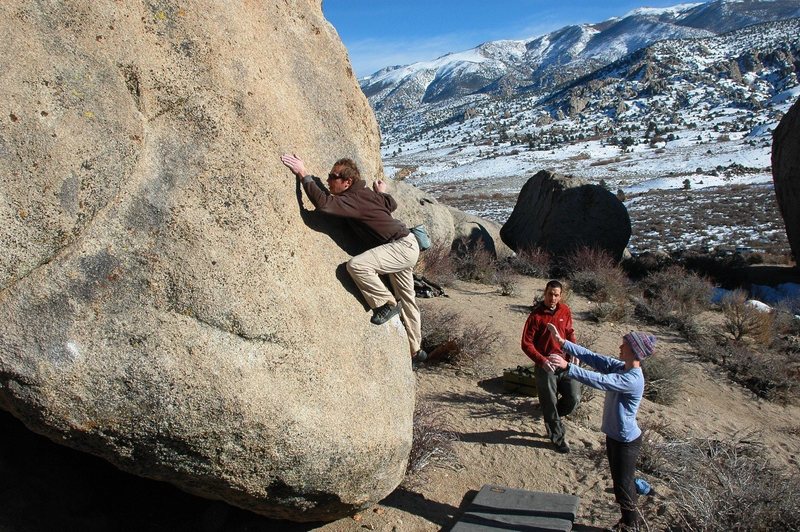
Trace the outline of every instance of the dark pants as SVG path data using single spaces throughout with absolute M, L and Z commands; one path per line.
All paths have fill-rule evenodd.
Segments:
M 573 412 L 580 402 L 581 392 L 581 383 L 568 378 L 566 371 L 556 374 L 552 374 L 537 366 L 534 372 L 539 402 L 543 410 L 543 414 L 549 437 L 554 444 L 559 445 L 565 440 L 565 431 L 560 417 L 566 416 Z
M 637 462 L 642 442 L 642 435 L 630 442 L 620 442 L 607 436 L 606 438 L 607 454 L 613 482 L 613 488 L 616 501 L 620 504 L 623 524 L 633 526 L 638 523 L 638 513 L 636 509 L 636 504 L 638 497 L 634 480 Z

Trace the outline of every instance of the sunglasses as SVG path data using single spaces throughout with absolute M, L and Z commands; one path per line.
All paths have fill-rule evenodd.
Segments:
M 328 176 L 327 180 L 329 181 L 339 179 L 345 179 L 345 177 L 332 172 L 328 174 Z

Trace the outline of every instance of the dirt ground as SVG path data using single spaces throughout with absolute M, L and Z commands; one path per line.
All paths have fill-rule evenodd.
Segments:
M 513 488 L 574 494 L 581 498 L 575 530 L 597 530 L 615 523 L 619 516 L 610 490 L 611 481 L 604 455 L 604 436 L 599 432 L 603 393 L 585 393 L 581 407 L 565 421 L 572 450 L 569 455 L 556 454 L 546 438 L 538 402 L 533 398 L 504 393 L 500 379 L 503 369 L 528 363 L 518 344 L 532 298 L 541 293 L 546 281 L 518 276 L 516 296 L 501 296 L 493 286 L 461 283 L 447 289 L 448 297 L 421 300 L 424 316 L 438 308 L 457 312 L 463 322 L 491 325 L 500 337 L 482 359 L 480 369 L 460 369 L 434 364 L 416 371 L 417 399 L 439 408 L 458 440 L 454 445 L 460 469 L 432 469 L 415 483 L 399 487 L 381 502 L 357 515 L 326 524 L 300 524 L 270 520 L 220 502 L 191 496 L 165 483 L 127 475 L 98 458 L 63 447 L 33 433 L 8 414 L 0 411 L 0 532 L 142 530 L 171 532 L 196 531 L 217 532 L 303 531 L 344 532 L 369 530 L 407 532 L 449 530 L 483 484 L 495 484 Z M 752 393 L 733 383 L 714 365 L 701 362 L 682 337 L 670 330 L 623 323 L 594 324 L 588 317 L 589 302 L 572 293 L 567 300 L 573 310 L 578 339 L 593 339 L 593 350 L 616 355 L 622 334 L 634 328 L 647 330 L 658 337 L 656 357 L 674 357 L 687 368 L 681 399 L 670 407 L 643 401 L 638 421 L 668 423 L 673 430 L 690 436 L 729 439 L 751 436 L 765 443 L 769 457 L 789 474 L 800 474 L 800 406 L 784 407 L 757 399 Z M 659 496 L 642 498 L 652 531 L 665 528 L 658 513 L 670 500 L 667 488 L 648 476 Z M 716 312 L 701 318 L 706 323 L 721 319 Z
M 547 439 L 538 402 L 535 398 L 504 393 L 500 377 L 503 369 L 529 363 L 518 343 L 532 298 L 543 291 L 545 280 L 519 276 L 515 296 L 501 296 L 493 286 L 459 283 L 447 290 L 448 296 L 420 301 L 424 313 L 440 308 L 458 312 L 464 321 L 490 325 L 501 334 L 491 353 L 487 353 L 481 368 L 462 370 L 436 364 L 417 370 L 417 401 L 428 401 L 441 408 L 460 441 L 454 444 L 461 469 L 433 469 L 414 486 L 402 486 L 378 505 L 359 514 L 313 529 L 328 532 L 364 530 L 389 531 L 448 531 L 483 484 L 495 484 L 515 488 L 579 495 L 581 501 L 575 530 L 599 530 L 616 522 L 619 516 L 613 497 L 607 462 L 595 460 L 604 453 L 604 437 L 599 431 L 602 412 L 603 392 L 587 392 L 579 409 L 566 420 L 567 436 L 573 452 L 565 456 L 555 452 Z M 729 380 L 715 365 L 701 362 L 682 337 L 670 329 L 623 323 L 594 324 L 588 317 L 589 302 L 573 293 L 567 300 L 573 311 L 576 333 L 579 338 L 596 338 L 591 348 L 600 353 L 616 355 L 622 334 L 634 329 L 648 331 L 658 337 L 656 356 L 677 358 L 687 368 L 682 397 L 672 406 L 663 406 L 644 400 L 639 412 L 639 422 L 666 422 L 674 429 L 689 436 L 725 439 L 756 432 L 772 454 L 771 458 L 790 471 L 799 472 L 800 440 L 797 429 L 800 407 L 784 407 L 756 398 L 752 393 Z M 650 506 L 650 529 L 659 530 L 658 514 L 667 501 L 664 495 L 640 498 L 640 503 Z M 652 485 L 657 493 L 661 487 L 656 480 Z

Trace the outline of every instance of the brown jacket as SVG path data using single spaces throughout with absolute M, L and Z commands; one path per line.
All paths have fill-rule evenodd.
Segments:
M 365 241 L 372 248 L 407 236 L 409 231 L 405 224 L 393 218 L 391 214 L 397 207 L 396 201 L 388 194 L 379 193 L 367 187 L 364 180 L 355 181 L 346 191 L 339 195 L 333 195 L 322 190 L 317 184 L 313 176 L 306 176 L 302 181 L 302 185 L 309 199 L 318 211 L 340 217 L 347 218 L 353 228 Z

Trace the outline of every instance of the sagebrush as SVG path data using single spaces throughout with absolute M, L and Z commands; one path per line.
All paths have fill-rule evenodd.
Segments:
M 675 265 L 649 274 L 639 283 L 643 299 L 637 309 L 637 313 L 646 320 L 655 323 L 669 326 L 686 333 L 691 331 L 695 327 L 697 316 L 709 307 L 713 287 L 710 281 L 686 270 L 680 266 Z
M 425 471 L 432 467 L 455 469 L 461 467 L 454 449 L 454 442 L 458 441 L 458 437 L 443 411 L 427 400 L 418 400 L 414 410 L 412 447 L 409 456 L 404 484 L 409 485 L 414 485 L 425 481 Z
M 466 320 L 458 313 L 441 309 L 433 309 L 427 313 L 422 321 L 422 347 L 429 355 L 431 361 L 442 361 L 458 366 L 475 366 L 479 364 L 480 360 L 488 355 L 499 338 L 500 333 L 488 325 L 484 325 Z
M 648 472 L 666 482 L 672 493 L 669 500 L 671 528 L 692 531 L 718 532 L 760 530 L 797 530 L 800 526 L 800 477 L 783 473 L 767 461 L 757 434 L 742 435 L 724 440 L 693 438 L 678 438 L 670 436 L 646 434 L 647 450 L 642 449 Z

